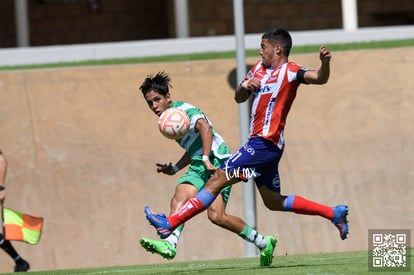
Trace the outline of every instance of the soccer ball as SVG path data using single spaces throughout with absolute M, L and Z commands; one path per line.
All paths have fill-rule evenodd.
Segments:
M 158 122 L 158 126 L 161 133 L 166 137 L 170 139 L 179 139 L 186 135 L 189 131 L 190 121 L 188 116 L 184 110 L 177 108 L 169 108 L 163 112 L 159 118 Z

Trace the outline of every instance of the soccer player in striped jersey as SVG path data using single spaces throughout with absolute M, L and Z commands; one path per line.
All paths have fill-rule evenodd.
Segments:
M 174 164 L 170 163 L 166 164 L 157 163 L 157 172 L 172 175 L 189 165 L 187 172 L 179 178 L 170 206 L 170 214 L 174 213 L 192 197 L 203 188 L 207 181 L 219 166 L 223 164 L 232 154 L 223 139 L 216 131 L 207 116 L 198 108 L 188 103 L 180 101 L 172 101 L 171 94 L 169 90 L 171 78 L 164 72 L 159 72 L 154 76 L 148 76 L 139 87 L 150 109 L 159 117 L 167 108 L 180 108 L 186 112 L 190 120 L 189 131 L 183 138 L 175 140 L 185 151 L 181 158 Z M 272 263 L 274 249 L 276 245 L 276 239 L 272 236 L 263 236 L 250 226 L 245 223 L 241 218 L 226 214 L 225 208 L 230 196 L 231 186 L 227 186 L 218 192 L 221 196 L 212 202 L 208 209 L 208 217 L 214 224 L 234 232 L 247 241 L 253 243 L 260 251 L 260 266 L 268 266 Z M 179 225 L 169 235 L 159 240 L 141 238 L 140 243 L 147 251 L 158 254 L 169 260 L 173 259 L 176 255 L 176 247 L 184 225 Z
M 156 229 L 158 234 L 165 237 L 169 235 L 173 229 L 208 208 L 221 189 L 245 179 L 245 175 L 249 175 L 254 180 L 266 207 L 274 211 L 288 211 L 300 214 L 320 216 L 332 222 L 338 228 L 341 240 L 346 239 L 348 234 L 348 208 L 345 204 L 332 207 L 309 200 L 297 195 L 282 195 L 281 192 L 278 165 L 283 153 L 285 141 L 283 134 L 287 116 L 296 95 L 297 90 L 300 84 L 324 84 L 329 80 L 331 54 L 325 46 L 320 46 L 319 57 L 321 62 L 319 69 L 311 70 L 288 60 L 289 55 L 292 45 L 292 40 L 289 32 L 283 29 L 276 29 L 262 34 L 260 54 L 261 60 L 256 63 L 248 73 L 246 77 L 235 90 L 235 102 L 240 103 L 252 99 L 250 123 L 250 134 L 248 142 L 235 153 L 218 169 L 199 193 L 192 198 L 175 213 L 167 217 L 163 214 L 154 214 L 147 205 L 144 211 L 148 220 Z

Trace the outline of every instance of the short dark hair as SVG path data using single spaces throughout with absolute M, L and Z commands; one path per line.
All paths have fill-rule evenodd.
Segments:
M 262 39 L 268 39 L 271 44 L 274 45 L 277 43 L 280 43 L 284 50 L 285 56 L 289 56 L 292 45 L 292 39 L 288 31 L 284 29 L 278 28 L 267 32 L 262 35 Z
M 149 75 L 147 76 L 139 88 L 142 92 L 145 97 L 145 94 L 153 90 L 164 96 L 166 96 L 169 92 L 169 87 L 172 87 L 170 83 L 171 79 L 167 73 L 163 71 L 159 71 L 155 76 Z

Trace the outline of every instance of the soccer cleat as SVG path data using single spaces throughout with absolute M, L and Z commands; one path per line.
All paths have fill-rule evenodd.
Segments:
M 157 254 L 168 260 L 172 260 L 175 257 L 176 253 L 176 248 L 167 241 L 165 240 L 154 240 L 145 238 L 141 238 L 140 242 L 141 246 L 149 252 Z
M 260 266 L 270 266 L 273 260 L 273 253 L 276 246 L 277 241 L 275 237 L 271 236 L 267 236 L 263 237 L 266 239 L 267 244 L 265 248 L 261 249 L 260 254 Z
M 348 211 L 348 206 L 344 205 L 340 205 L 333 208 L 334 213 L 334 217 L 332 221 L 332 222 L 338 229 L 339 230 L 341 239 L 344 240 L 346 239 L 349 232 L 349 228 L 347 219 Z
M 145 212 L 147 220 L 149 221 L 152 226 L 154 226 L 159 236 L 164 239 L 168 237 L 172 232 L 174 230 L 171 230 L 167 217 L 163 214 L 156 214 L 152 212 L 148 206 L 145 206 Z
M 30 268 L 30 267 L 29 263 L 22 259 L 21 259 L 17 261 L 14 269 L 14 272 L 25 272 L 29 270 Z

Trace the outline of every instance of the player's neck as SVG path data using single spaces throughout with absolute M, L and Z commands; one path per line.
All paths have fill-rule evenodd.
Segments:
M 273 70 L 287 63 L 287 61 L 283 61 L 285 62 L 281 62 L 277 63 L 274 65 L 269 66 L 267 69 L 272 69 Z

